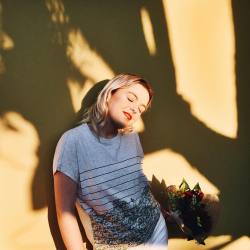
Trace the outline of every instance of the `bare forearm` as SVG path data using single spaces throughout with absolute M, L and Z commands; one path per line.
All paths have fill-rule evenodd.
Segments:
M 76 218 L 73 213 L 65 212 L 64 213 L 58 216 L 58 222 L 61 234 L 65 245 L 67 249 L 68 250 L 83 250 L 85 249 L 84 245 L 80 231 Z

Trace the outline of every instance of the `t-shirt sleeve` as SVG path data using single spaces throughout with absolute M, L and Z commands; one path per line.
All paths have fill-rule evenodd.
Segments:
M 62 136 L 60 138 L 56 146 L 56 147 L 53 160 L 53 175 L 58 171 L 62 172 L 63 173 L 69 177 L 78 184 L 79 176 L 79 169 L 77 155 L 76 140 L 71 130 L 64 132 Z

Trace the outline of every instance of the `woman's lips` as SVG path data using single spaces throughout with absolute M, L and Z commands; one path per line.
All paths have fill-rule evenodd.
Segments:
M 132 118 L 132 117 L 129 113 L 125 112 L 123 112 L 128 119 L 131 120 Z

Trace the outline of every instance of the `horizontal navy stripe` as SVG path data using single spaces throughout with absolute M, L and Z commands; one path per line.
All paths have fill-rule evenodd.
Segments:
M 133 194 L 130 194 L 118 199 L 114 199 L 112 202 L 116 201 L 117 200 L 121 200 L 129 196 L 132 196 L 138 193 L 141 189 L 138 190 L 138 191 Z M 117 206 L 112 206 L 112 208 L 103 210 L 96 210 L 96 212 L 106 212 L 114 208 L 115 207 Z M 128 204 L 132 202 L 134 202 L 141 198 L 141 196 L 138 197 L 138 198 L 129 202 L 126 203 Z M 100 205 L 94 205 L 95 207 L 98 206 L 102 206 Z M 93 208 L 89 208 L 87 210 L 91 209 Z M 109 203 L 111 202 L 107 202 L 107 204 Z M 125 211 L 124 209 L 123 211 Z
M 150 226 L 145 232 L 146 235 L 151 236 L 151 234 L 154 232 L 152 231 L 151 233 L 152 227 Z M 113 209 L 118 205 L 116 205 L 111 208 L 107 210 L 100 210 L 97 212 L 105 212 L 104 214 L 108 213 L 108 212 Z M 136 202 L 140 199 L 141 199 L 141 196 L 138 197 L 138 198 L 132 201 L 126 203 L 128 204 Z M 87 212 L 90 211 L 88 212 L 92 211 L 96 211 L 92 208 L 87 208 L 85 209 Z M 129 208 L 122 211 L 124 212 L 134 209 L 134 207 L 131 207 Z M 120 227 L 122 225 L 118 224 L 115 226 Z M 83 204 L 80 200 L 80 202 L 84 207 L 84 202 Z M 155 229 L 155 225 L 156 227 L 158 220 L 154 226 Z M 116 225 L 112 225 L 114 226 Z M 159 218 L 158 219 L 159 221 Z
M 86 180 L 93 179 L 97 177 L 112 173 L 126 168 L 136 165 L 141 163 L 142 162 L 138 162 L 133 164 L 117 169 L 116 169 L 112 171 L 98 175 L 91 177 L 85 178 L 87 179 L 79 180 L 82 182 Z
M 100 200 L 106 197 L 112 196 L 119 193 L 133 188 L 140 185 L 141 184 L 149 182 L 147 181 L 144 181 L 140 182 L 140 183 L 133 186 L 119 191 L 111 194 L 106 195 L 102 197 L 90 199 L 89 200 L 85 199 L 84 198 L 84 202 L 88 202 L 96 200 Z M 81 199 L 81 194 L 80 197 Z
M 124 183 L 120 183 L 118 184 L 113 186 L 106 189 L 102 189 L 97 191 L 82 195 L 82 197 L 85 196 L 96 193 L 105 191 L 106 190 L 116 187 L 120 185 L 122 185 L 126 183 L 130 182 L 134 180 L 139 179 L 142 177 L 147 178 L 143 175 L 140 176 L 135 178 L 128 181 L 122 182 Z M 84 189 L 81 187 L 80 185 L 81 189 Z
M 142 169 L 138 169 L 138 170 L 128 173 L 125 174 L 111 179 L 101 182 L 91 185 L 85 186 L 82 188 L 93 187 L 107 182 L 112 181 L 116 179 L 118 179 L 122 177 L 127 176 L 134 173 L 142 171 L 140 170 Z
M 105 167 L 106 167 L 120 163 L 124 162 L 131 159 L 139 157 L 142 158 L 144 157 L 138 155 L 136 156 L 134 156 L 118 162 L 110 164 L 105 165 L 91 169 L 86 170 L 79 173 L 80 174 L 81 174 L 91 171 Z
M 142 187 L 140 187 L 135 193 L 129 194 L 123 197 L 112 200 L 102 204 L 97 204 L 91 205 L 95 207 L 103 206 L 109 203 L 112 203 L 117 200 L 121 200 L 127 197 L 132 196 L 136 194 L 140 191 Z

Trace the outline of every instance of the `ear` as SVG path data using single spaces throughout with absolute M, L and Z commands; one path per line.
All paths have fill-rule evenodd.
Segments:
M 118 89 L 115 89 L 111 91 L 106 100 L 106 103 L 107 105 L 111 97 Z
M 112 95 L 119 89 L 115 89 L 111 91 L 111 95 Z

